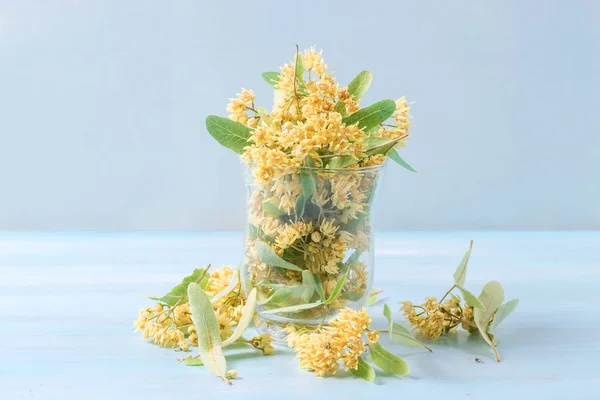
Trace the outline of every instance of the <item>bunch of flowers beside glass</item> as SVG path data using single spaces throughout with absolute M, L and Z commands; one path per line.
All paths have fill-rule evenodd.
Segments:
M 372 73 L 363 70 L 345 87 L 339 87 L 319 52 L 308 50 L 303 53 L 296 52 L 295 60 L 281 68 L 281 72 L 266 72 L 262 76 L 275 90 L 272 111 L 256 106 L 254 92 L 244 89 L 228 105 L 229 119 L 210 115 L 206 122 L 208 131 L 219 143 L 239 153 L 247 165 L 248 220 L 242 278 L 246 292 L 255 287 L 258 292 L 258 310 L 262 319 L 270 325 L 316 325 L 344 307 L 358 309 L 364 305 L 370 294 L 373 277 L 372 206 L 384 163 L 389 158 L 408 169 L 414 171 L 398 154 L 397 149 L 403 147 L 409 134 L 409 107 L 404 97 L 397 100 L 383 100 L 360 109 L 360 101 L 371 83 Z

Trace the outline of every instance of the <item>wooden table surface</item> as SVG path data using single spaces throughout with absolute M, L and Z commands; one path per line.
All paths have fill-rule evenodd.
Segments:
M 165 293 L 193 269 L 207 265 L 236 264 L 241 260 L 242 238 L 240 233 L 176 232 L 112 233 L 0 233 L 0 399 L 209 399 L 322 398 L 497 399 L 600 399 L 600 232 L 384 232 L 377 234 L 375 287 L 384 290 L 384 297 L 401 323 L 398 300 L 441 296 L 452 283 L 452 275 L 471 238 L 475 241 L 466 284 L 477 294 L 486 281 L 497 279 L 504 285 L 507 299 L 518 297 L 521 305 L 499 328 L 501 363 L 496 363 L 488 346 L 461 333 L 432 344 L 434 353 L 393 345 L 388 346 L 409 363 L 413 372 L 403 379 L 381 373 L 374 383 L 368 383 L 343 372 L 327 380 L 300 369 L 290 350 L 280 349 L 271 357 L 255 356 L 249 351 L 229 360 L 229 367 L 238 370 L 241 377 L 228 387 L 200 367 L 186 367 L 174 361 L 183 354 L 149 344 L 133 333 L 132 322 L 139 308 L 150 303 L 143 296 Z M 385 326 L 381 312 L 383 301 L 369 307 L 375 326 Z

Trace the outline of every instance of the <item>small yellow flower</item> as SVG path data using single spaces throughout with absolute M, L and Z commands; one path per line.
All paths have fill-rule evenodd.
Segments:
M 238 376 L 238 371 L 236 370 L 229 370 L 226 374 L 226 378 L 231 379 L 236 379 Z
M 367 334 L 368 339 L 370 343 L 374 343 L 379 341 L 379 332 L 377 331 L 369 331 Z

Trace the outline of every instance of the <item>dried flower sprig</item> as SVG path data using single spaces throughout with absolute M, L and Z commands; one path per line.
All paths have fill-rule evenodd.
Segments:
M 471 334 L 478 333 L 491 347 L 498 362 L 500 361 L 500 356 L 496 348 L 495 329 L 518 305 L 518 299 L 511 300 L 503 304 L 504 298 L 504 291 L 500 283 L 496 281 L 492 281 L 485 284 L 480 295 L 476 296 L 464 287 L 468 263 L 472 249 L 473 241 L 471 241 L 469 250 L 465 254 L 454 274 L 454 284 L 442 297 L 439 301 L 434 297 L 428 297 L 421 305 L 416 305 L 409 301 L 402 302 L 402 311 L 412 327 L 425 337 L 435 340 L 460 326 Z M 456 290 L 460 291 L 465 303 L 458 294 L 451 293 Z
M 152 307 L 145 307 L 140 310 L 134 325 L 137 331 L 142 331 L 144 338 L 149 338 L 153 343 L 181 351 L 188 351 L 191 345 L 200 348 L 200 355 L 181 360 L 187 365 L 204 365 L 213 373 L 229 383 L 237 373 L 227 372 L 225 368 L 226 362 L 221 349 L 237 342 L 250 345 L 266 356 L 274 352 L 270 336 L 265 334 L 247 340 L 242 336 L 254 317 L 256 305 L 256 291 L 252 292 L 246 297 L 242 291 L 238 273 L 228 266 L 224 266 L 209 273 L 210 265 L 203 270 L 197 269 L 163 297 L 150 297 L 158 302 Z
M 355 375 L 372 382 L 376 375 L 375 370 L 365 359 L 367 352 L 374 364 L 386 372 L 401 376 L 408 374 L 411 370 L 405 361 L 384 349 L 380 342 L 380 331 L 370 329 L 371 325 L 371 318 L 364 309 L 356 311 L 345 307 L 340 313 L 325 326 L 310 330 L 305 327 L 288 326 L 284 329 L 288 334 L 286 339 L 288 346 L 294 349 L 300 362 L 300 367 L 312 371 L 318 376 L 329 376 L 337 373 L 341 364 Z

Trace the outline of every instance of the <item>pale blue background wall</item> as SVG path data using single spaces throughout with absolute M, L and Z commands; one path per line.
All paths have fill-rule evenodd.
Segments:
M 251 88 L 268 104 L 272 94 L 259 75 L 291 58 L 295 45 L 324 47 L 326 60 L 341 82 L 346 82 L 361 69 L 370 69 L 376 76 L 363 104 L 404 94 L 414 101 L 415 129 L 404 155 L 421 173 L 412 174 L 391 166 L 377 208 L 380 229 L 488 229 L 600 228 L 600 3 L 595 1 L 352 1 L 326 2 L 314 1 L 186 1 L 0 0 L 0 229 L 241 229 L 244 215 L 243 184 L 235 155 L 220 147 L 205 133 L 203 121 L 207 114 L 225 114 L 225 103 L 242 86 Z

